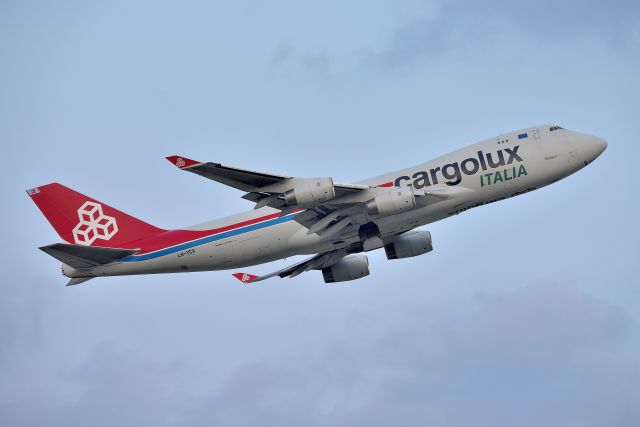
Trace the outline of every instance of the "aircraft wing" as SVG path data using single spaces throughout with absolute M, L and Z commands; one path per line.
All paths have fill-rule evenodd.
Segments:
M 308 234 L 316 233 L 324 239 L 343 240 L 345 234 L 353 235 L 356 230 L 354 238 L 358 240 L 357 227 L 370 221 L 367 211 L 367 202 L 379 195 L 393 191 L 386 183 L 378 187 L 356 184 L 335 184 L 331 178 L 302 178 L 256 171 L 210 162 L 200 162 L 181 156 L 174 155 L 166 158 L 179 169 L 197 174 L 245 192 L 242 198 L 256 203 L 254 209 L 268 206 L 282 211 L 282 215 L 298 212 L 294 220 L 308 229 Z M 310 185 L 314 189 L 325 184 L 333 197 L 320 198 L 318 202 L 307 202 L 303 204 L 288 203 L 287 196 L 291 189 L 295 189 L 301 186 L 308 190 Z M 396 191 L 411 192 L 415 195 L 417 204 L 424 205 L 435 203 L 450 197 L 453 189 L 443 188 L 420 191 L 407 187 L 401 190 L 396 188 Z
M 169 161 L 180 169 L 197 174 L 245 192 L 254 193 L 258 192 L 272 194 L 278 194 L 278 185 L 294 178 L 294 177 L 245 169 L 240 168 L 213 162 L 200 162 L 183 157 L 175 155 L 167 157 Z M 333 184 L 336 189 L 336 197 L 338 197 L 370 188 L 368 186 L 352 184 Z M 252 197 L 245 197 L 246 199 L 254 201 Z
M 294 212 L 298 212 L 295 218 L 297 222 L 310 229 L 309 234 L 323 232 L 324 237 L 332 236 L 336 238 L 342 230 L 351 224 L 361 223 L 365 222 L 366 201 L 373 197 L 370 193 L 376 189 L 366 185 L 352 184 L 335 184 L 331 178 L 308 179 L 251 170 L 210 162 L 200 162 L 181 156 L 174 155 L 166 158 L 179 169 L 197 174 L 245 192 L 242 198 L 254 202 L 256 209 L 266 206 L 281 210 L 283 215 Z M 322 180 L 330 184 L 335 192 L 334 197 L 323 202 L 303 205 L 288 204 L 285 198 L 285 194 L 289 189 L 317 180 Z
M 235 278 L 246 284 L 260 281 L 277 276 L 281 278 L 288 277 L 293 277 L 310 270 L 320 270 L 334 264 L 347 255 L 347 251 L 343 249 L 332 251 L 318 254 L 314 256 L 293 265 L 269 274 L 261 276 L 258 276 L 241 272 L 232 274 Z

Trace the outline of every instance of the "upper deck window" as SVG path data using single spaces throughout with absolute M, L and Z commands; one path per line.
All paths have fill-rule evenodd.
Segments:
M 559 126 L 554 126 L 549 128 L 549 130 L 552 132 L 558 130 L 560 130 L 565 129 Z

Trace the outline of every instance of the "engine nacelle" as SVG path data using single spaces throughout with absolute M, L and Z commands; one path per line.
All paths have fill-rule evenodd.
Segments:
M 382 217 L 400 213 L 410 210 L 416 206 L 416 201 L 412 188 L 406 187 L 395 188 L 375 197 L 366 202 L 367 211 L 369 215 Z
M 332 178 L 317 178 L 303 179 L 299 178 L 294 180 L 294 187 L 284 192 L 284 198 L 287 205 L 304 207 L 307 206 L 313 206 L 335 198 L 335 190 Z
M 329 267 L 321 269 L 325 283 L 331 283 L 355 280 L 369 275 L 368 260 L 367 256 L 361 255 L 352 255 L 346 257 Z
M 386 255 L 389 260 L 412 257 L 427 253 L 433 250 L 431 235 L 429 231 L 420 231 L 416 230 L 400 235 L 391 243 L 384 246 Z

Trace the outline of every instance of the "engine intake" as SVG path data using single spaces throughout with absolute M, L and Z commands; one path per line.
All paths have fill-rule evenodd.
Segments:
M 431 235 L 429 231 L 420 231 L 416 230 L 399 236 L 391 243 L 384 246 L 386 255 L 389 260 L 412 257 L 427 253 L 433 250 Z
M 325 283 L 331 283 L 355 280 L 369 275 L 368 258 L 363 255 L 352 255 L 346 257 L 329 267 L 321 269 Z
M 416 206 L 416 200 L 412 188 L 406 187 L 401 188 L 395 188 L 375 197 L 366 202 L 367 211 L 369 215 L 382 217 L 400 213 L 410 210 Z
M 284 197 L 286 204 L 291 206 L 310 207 L 319 204 L 335 198 L 335 190 L 332 178 L 311 178 L 309 179 L 296 179 L 294 183 L 294 187 L 284 192 Z

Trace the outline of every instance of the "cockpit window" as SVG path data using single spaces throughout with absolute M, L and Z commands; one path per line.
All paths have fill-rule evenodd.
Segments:
M 560 130 L 565 129 L 559 126 L 554 126 L 549 128 L 549 130 L 552 132 L 558 130 Z

